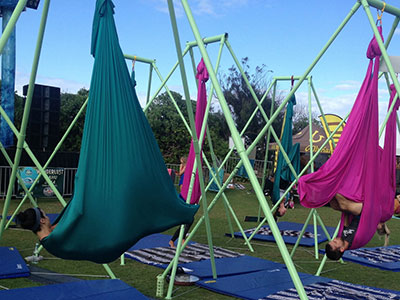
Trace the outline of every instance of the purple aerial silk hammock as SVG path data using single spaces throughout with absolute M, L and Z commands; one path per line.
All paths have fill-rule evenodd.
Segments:
M 206 86 L 205 84 L 209 78 L 209 75 L 203 60 L 202 58 L 197 67 L 197 72 L 196 77 L 198 81 L 198 88 L 196 109 L 195 122 L 196 134 L 198 139 L 201 139 L 199 137 L 204 118 L 207 102 Z M 187 197 L 195 159 L 195 153 L 193 144 L 193 140 L 192 140 L 188 157 L 182 186 L 181 195 L 186 201 Z M 198 204 L 201 194 L 199 179 L 198 170 L 196 170 L 196 174 L 190 201 L 191 204 Z M 199 162 L 198 165 L 202 166 L 202 157 L 199 165 Z M 201 153 L 203 144 L 200 147 L 200 153 Z M 204 144 L 204 138 L 203 141 Z
M 385 134 L 384 149 L 380 148 L 380 163 L 379 184 L 381 196 L 381 209 L 382 211 L 381 222 L 385 222 L 393 217 L 394 203 L 394 199 L 396 191 L 396 112 L 400 105 L 400 101 L 396 101 L 392 112 L 390 115 L 386 125 Z M 395 98 L 396 92 L 394 85 L 390 85 L 391 95 L 389 103 L 389 108 Z M 386 201 L 383 199 L 389 199 Z
M 328 203 L 338 193 L 355 202 L 363 202 L 363 208 L 358 229 L 350 249 L 360 248 L 369 242 L 376 230 L 378 223 L 385 220 L 387 213 L 383 213 L 384 208 L 389 211 L 391 201 L 393 213 L 395 182 L 395 120 L 396 109 L 394 110 L 388 123 L 385 134 L 385 146 L 383 150 L 379 147 L 378 128 L 378 84 L 379 62 L 381 53 L 375 37 L 370 42 L 367 52 L 367 56 L 370 60 L 366 75 L 340 139 L 334 152 L 328 161 L 316 172 L 300 177 L 298 189 L 301 204 L 306 207 L 313 208 L 320 207 Z M 341 224 L 339 236 L 343 228 L 345 214 L 342 214 Z M 382 37 L 382 27 L 377 27 Z

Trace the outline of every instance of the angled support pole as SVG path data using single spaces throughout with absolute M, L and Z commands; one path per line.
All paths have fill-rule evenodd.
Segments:
M 301 299 L 308 299 L 303 286 L 285 245 L 266 201 L 258 181 L 255 175 L 249 160 L 246 154 L 246 151 L 235 126 L 225 99 L 217 79 L 216 75 L 213 71 L 212 66 L 200 34 L 189 7 L 187 1 L 181 0 L 182 4 L 186 13 L 194 35 L 207 68 L 221 105 L 223 111 L 234 141 L 236 148 L 248 174 L 249 174 L 249 178 L 255 190 L 257 197 L 261 204 L 269 222 L 275 238 L 280 249 L 284 260 L 287 266 L 292 279 Z

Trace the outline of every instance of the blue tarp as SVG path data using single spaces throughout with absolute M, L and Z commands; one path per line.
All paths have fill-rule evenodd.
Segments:
M 0 247 L 0 279 L 11 278 L 22 277 L 26 277 L 30 275 L 30 271 L 24 260 L 21 256 L 17 249 L 13 247 Z
M 283 240 L 288 244 L 295 244 L 297 240 L 301 230 L 304 224 L 283 221 L 283 222 L 276 223 L 281 232 Z M 314 229 L 313 225 L 307 225 L 306 230 L 303 236 L 300 241 L 299 245 L 304 246 L 314 246 Z M 270 226 L 263 226 L 258 233 L 254 235 L 253 239 L 258 240 L 269 241 L 274 242 L 275 240 L 269 227 Z M 319 244 L 320 243 L 328 240 L 321 226 L 317 226 L 318 234 L 317 239 Z M 250 237 L 255 228 L 245 230 L 246 236 Z M 328 233 L 332 236 L 334 232 L 335 228 L 331 227 L 326 227 Z M 243 238 L 241 232 L 234 232 L 235 237 Z M 226 234 L 229 236 L 231 234 Z
M 0 291 L 0 299 L 5 300 L 25 299 L 34 300 L 52 299 L 63 300 L 88 299 L 104 300 L 115 299 L 140 299 L 149 299 L 132 287 L 120 280 L 115 279 L 113 280 L 101 280 L 79 281 L 70 283 L 58 284 L 36 287 L 7 290 Z

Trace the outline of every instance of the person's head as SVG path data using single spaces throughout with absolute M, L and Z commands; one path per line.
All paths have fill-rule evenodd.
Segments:
M 339 260 L 342 256 L 345 250 L 346 250 L 345 245 L 345 241 L 340 237 L 336 237 L 328 243 L 327 243 L 325 248 L 327 257 L 332 260 Z
M 20 213 L 16 216 L 17 220 L 17 223 L 21 225 L 22 228 L 30 230 L 36 234 L 45 228 L 51 229 L 51 222 L 42 209 L 38 208 L 30 208 Z
M 186 156 L 182 156 L 180 159 L 180 161 L 182 164 L 186 164 L 187 162 L 187 157 Z

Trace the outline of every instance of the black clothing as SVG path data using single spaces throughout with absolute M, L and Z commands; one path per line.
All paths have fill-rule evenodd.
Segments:
M 349 243 L 349 249 L 354 239 L 354 237 L 358 228 L 359 223 L 361 214 L 357 216 L 353 216 L 353 218 L 350 224 L 346 227 L 344 227 L 342 234 L 342 238 Z

